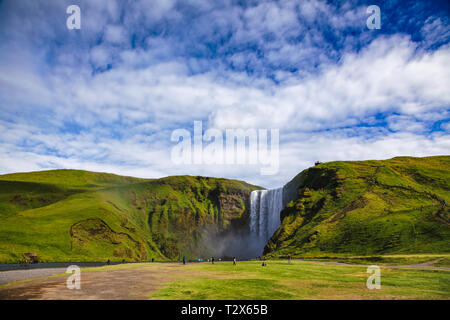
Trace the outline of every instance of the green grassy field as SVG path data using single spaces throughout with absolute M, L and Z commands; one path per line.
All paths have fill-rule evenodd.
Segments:
M 368 275 L 365 267 L 324 265 L 298 261 L 293 261 L 290 265 L 285 261 L 268 261 L 266 267 L 262 267 L 260 262 L 240 262 L 234 267 L 230 263 L 202 264 L 190 265 L 185 268 L 198 275 L 198 279 L 175 281 L 166 284 L 164 288 L 152 294 L 151 299 L 274 299 L 278 300 L 293 299 L 450 299 L 450 271 L 395 269 L 381 268 L 381 290 L 367 290 L 366 282 Z
M 432 265 L 435 266 L 450 267 L 450 254 L 406 254 L 384 255 L 362 255 L 360 256 L 356 255 L 333 253 L 324 253 L 320 254 L 305 254 L 292 257 L 307 261 L 336 262 L 350 264 L 358 264 L 369 265 L 373 264 L 382 266 L 383 265 L 395 266 L 404 265 L 421 264 L 433 261 Z
M 52 295 L 45 298 L 62 299 L 84 299 L 94 294 L 98 299 L 111 299 L 110 293 L 114 292 L 114 299 L 127 299 L 131 297 L 136 299 L 203 300 L 217 299 L 232 300 L 290 300 L 315 299 L 450 299 L 450 269 L 396 269 L 381 266 L 381 289 L 367 289 L 366 282 L 368 277 L 367 266 L 336 265 L 319 262 L 292 260 L 290 264 L 285 260 L 267 260 L 267 267 L 262 267 L 260 261 L 239 261 L 235 267 L 231 262 L 201 263 L 189 263 L 185 265 L 178 263 L 139 263 L 83 268 L 81 273 L 82 289 L 75 292 L 65 289 L 64 285 L 54 285 L 60 283 L 65 283 L 68 274 L 61 274 L 35 280 L 20 281 L 0 286 L 0 290 L 9 290 L 14 293 L 14 287 L 26 289 L 37 284 L 45 293 L 50 288 Z M 38 294 L 32 298 L 41 299 Z M 52 279 L 53 283 L 49 283 L 47 279 Z

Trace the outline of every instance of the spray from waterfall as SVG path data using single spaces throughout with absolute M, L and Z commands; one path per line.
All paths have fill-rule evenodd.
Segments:
M 283 208 L 283 188 L 279 188 L 277 189 L 252 191 L 250 197 L 250 202 L 251 206 L 250 210 L 250 228 L 251 236 L 255 249 L 255 256 L 261 255 L 267 242 L 280 225 L 280 213 Z

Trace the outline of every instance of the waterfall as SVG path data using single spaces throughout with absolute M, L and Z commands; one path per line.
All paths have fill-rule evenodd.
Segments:
M 283 208 L 283 188 L 279 188 L 277 189 L 252 191 L 250 197 L 250 230 L 256 249 L 255 251 L 256 255 L 261 255 L 265 245 L 270 238 L 280 225 L 280 213 Z

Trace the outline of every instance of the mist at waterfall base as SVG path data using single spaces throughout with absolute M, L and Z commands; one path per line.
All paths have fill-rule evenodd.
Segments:
M 280 213 L 283 208 L 283 188 L 268 190 L 260 190 L 252 191 L 250 197 L 250 214 L 247 227 L 239 232 L 230 233 L 216 237 L 206 237 L 208 243 L 206 245 L 215 257 L 236 257 L 239 259 L 252 259 L 262 256 L 264 248 L 270 238 L 280 226 Z

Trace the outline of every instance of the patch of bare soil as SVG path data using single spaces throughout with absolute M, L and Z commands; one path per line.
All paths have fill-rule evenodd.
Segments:
M 45 278 L 15 284 L 0 288 L 0 300 L 26 300 L 30 299 L 49 300 L 88 300 L 119 299 L 123 300 L 132 299 L 148 299 L 153 291 L 160 289 L 166 281 L 180 280 L 188 278 L 189 272 L 185 271 L 182 266 L 174 264 L 168 264 L 163 267 L 145 266 L 136 268 L 100 271 L 81 271 L 81 290 L 67 289 L 66 282 L 69 275 Z

